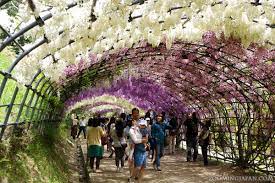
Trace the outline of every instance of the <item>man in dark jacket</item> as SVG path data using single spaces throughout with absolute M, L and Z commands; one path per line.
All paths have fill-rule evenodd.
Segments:
M 195 112 L 193 112 L 192 115 L 192 117 L 188 116 L 188 117 L 184 123 L 184 124 L 186 127 L 186 136 L 187 154 L 187 160 L 188 162 L 191 160 L 192 148 L 194 152 L 193 155 L 193 161 L 195 162 L 197 158 L 198 152 L 198 146 L 197 142 L 198 130 L 199 121 Z

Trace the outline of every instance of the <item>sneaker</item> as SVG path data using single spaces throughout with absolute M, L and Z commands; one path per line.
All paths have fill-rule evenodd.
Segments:
M 156 170 L 158 171 L 162 171 L 158 166 Z
M 118 167 L 117 166 L 116 172 L 120 172 L 120 168 Z

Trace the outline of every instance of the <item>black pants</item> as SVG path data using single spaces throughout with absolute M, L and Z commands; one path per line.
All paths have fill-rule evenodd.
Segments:
M 77 137 L 78 139 L 79 137 L 81 132 L 83 131 L 85 140 L 86 138 L 86 127 L 85 126 L 81 126 L 79 127 L 79 131 Z
M 100 161 L 101 157 L 91 157 L 90 160 L 90 165 L 91 169 L 94 169 L 94 161 L 96 158 L 96 169 L 99 169 L 100 163 Z
M 193 161 L 196 161 L 198 153 L 198 148 L 197 141 L 196 137 L 191 137 L 193 138 L 186 138 L 187 152 L 187 161 L 190 161 L 191 160 L 192 148 L 194 152 L 193 155 Z
M 115 159 L 116 165 L 118 168 L 120 163 L 122 168 L 123 166 L 124 168 L 124 158 L 125 148 L 121 147 L 115 147 Z
M 204 165 L 208 165 L 207 151 L 208 145 L 203 145 L 202 147 L 201 145 L 203 158 L 204 162 Z

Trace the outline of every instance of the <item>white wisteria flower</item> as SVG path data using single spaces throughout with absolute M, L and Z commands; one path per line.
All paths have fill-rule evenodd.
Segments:
M 75 1 L 55 0 L 34 0 L 36 8 L 33 13 L 28 7 L 27 3 L 20 5 L 19 16 L 24 24 L 43 14 L 41 11 L 52 13 L 52 18 L 46 21 L 44 27 L 37 27 L 26 33 L 35 40 L 45 36 L 49 39 L 48 47 L 42 47 L 33 52 L 29 57 L 33 57 L 32 61 L 35 62 L 35 66 L 45 69 L 45 72 L 55 74 L 50 78 L 57 83 L 61 77 L 64 77 L 63 72 L 68 65 L 77 63 L 76 55 L 88 55 L 89 50 L 94 54 L 101 54 L 112 49 L 111 53 L 119 49 L 127 47 L 131 47 L 141 41 L 146 41 L 154 46 L 158 46 L 165 37 L 166 48 L 170 48 L 175 40 L 189 41 L 194 42 L 201 41 L 203 34 L 208 31 L 214 31 L 218 37 L 223 33 L 226 38 L 232 37 L 240 40 L 246 48 L 252 43 L 257 43 L 265 46 L 267 42 L 275 45 L 275 31 L 266 25 L 271 25 L 275 23 L 275 16 L 274 12 L 275 0 L 261 2 L 261 5 L 255 6 L 248 1 L 244 0 L 226 0 L 218 2 L 213 0 L 206 1 L 202 0 L 187 1 L 177 0 L 166 1 L 168 0 L 147 1 L 141 5 L 130 5 L 132 1 L 128 0 L 115 0 L 97 1 L 96 5 L 93 10 L 93 14 L 97 20 L 91 22 L 91 10 L 93 5 L 93 1 L 82 1 L 72 8 L 67 9 L 67 4 Z M 49 54 L 58 55 L 58 62 L 50 65 L 46 64 L 41 61 Z M 20 76 L 21 80 L 25 76 L 28 81 L 31 73 L 24 72 Z M 25 68 L 33 66 L 27 63 L 22 66 Z M 70 41 L 75 42 L 68 46 Z M 89 60 L 86 56 L 83 60 Z

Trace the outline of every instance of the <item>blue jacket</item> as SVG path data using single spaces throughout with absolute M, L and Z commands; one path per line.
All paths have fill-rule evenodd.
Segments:
M 154 123 L 151 128 L 151 132 L 152 138 L 155 138 L 156 139 L 156 143 L 159 144 L 164 144 L 165 136 L 165 129 L 169 129 L 169 125 L 168 125 L 165 123 Z

